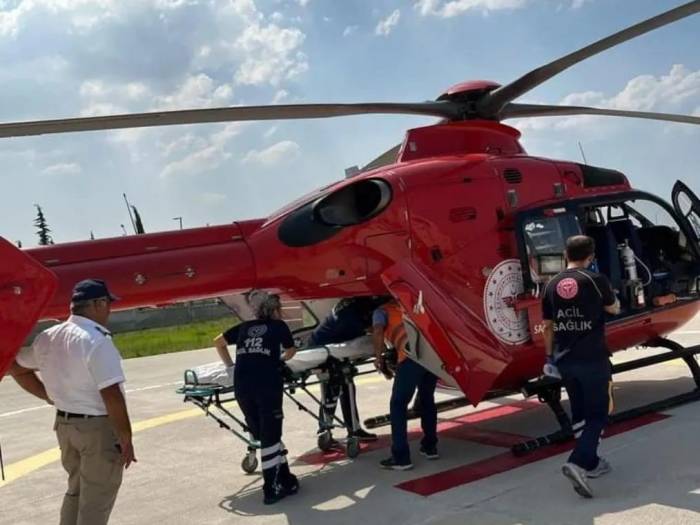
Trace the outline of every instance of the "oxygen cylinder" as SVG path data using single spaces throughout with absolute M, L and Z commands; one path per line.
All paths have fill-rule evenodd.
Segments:
M 626 239 L 620 248 L 621 256 L 628 282 L 638 281 L 637 269 L 634 252 L 629 245 Z
M 642 308 L 645 306 L 645 301 L 643 285 L 639 279 L 637 273 L 636 258 L 634 252 L 630 246 L 628 240 L 626 239 L 623 244 L 619 246 L 621 256 L 627 279 L 627 284 L 630 289 L 630 296 L 633 302 L 633 307 Z

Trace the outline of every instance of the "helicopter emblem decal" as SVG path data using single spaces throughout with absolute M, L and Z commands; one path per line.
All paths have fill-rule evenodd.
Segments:
M 484 292 L 484 309 L 487 322 L 490 330 L 499 340 L 507 344 L 514 345 L 521 344 L 530 339 L 530 333 L 527 315 L 525 311 L 516 311 L 512 304 L 514 299 L 524 291 L 524 287 L 520 261 L 516 259 L 509 259 L 501 262 L 491 272 L 487 280 Z

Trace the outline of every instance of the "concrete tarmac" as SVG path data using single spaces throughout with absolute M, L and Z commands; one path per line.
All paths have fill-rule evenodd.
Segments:
M 302 483 L 300 493 L 271 506 L 263 506 L 259 471 L 247 476 L 239 467 L 245 452 L 245 445 L 175 393 L 186 368 L 217 360 L 214 350 L 210 349 L 124 361 L 128 404 L 135 430 L 134 440 L 138 462 L 127 471 L 110 523 L 119 524 L 190 524 L 211 523 L 316 525 L 320 523 L 461 525 L 467 523 L 494 525 L 593 524 L 700 524 L 700 459 L 697 452 L 700 429 L 700 405 L 692 403 L 610 429 L 600 448 L 615 469 L 609 475 L 591 482 L 596 498 L 583 501 L 559 471 L 569 452 L 555 446 L 522 459 L 510 455 L 509 444 L 556 430 L 556 422 L 547 407 L 517 396 L 440 414 L 440 460 L 430 462 L 419 455 L 420 422 L 410 424 L 414 470 L 399 473 L 379 469 L 378 462 L 388 456 L 389 428 L 379 428 L 380 442 L 364 449 L 358 458 L 349 461 L 341 452 L 323 456 L 316 448 L 315 421 L 286 401 L 284 438 L 292 467 Z M 0 483 L 0 524 L 35 524 L 56 522 L 67 478 L 58 460 L 57 444 L 52 429 L 53 409 L 21 391 L 10 378 L 0 381 L 0 436 L 7 480 Z M 616 377 L 615 395 L 618 411 L 693 389 L 694 384 L 684 363 L 675 361 Z M 359 410 L 362 418 L 387 413 L 391 384 L 375 373 L 358 379 Z M 700 344 L 700 317 L 672 337 L 685 345 Z M 616 361 L 640 357 L 652 351 L 635 349 L 616 355 Z

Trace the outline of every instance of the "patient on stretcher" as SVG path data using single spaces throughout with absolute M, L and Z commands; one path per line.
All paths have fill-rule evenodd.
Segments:
M 294 357 L 285 363 L 292 374 L 300 374 L 309 371 L 325 369 L 330 357 L 342 362 L 346 361 L 354 363 L 365 360 L 373 356 L 371 336 L 362 336 L 347 342 L 302 350 L 298 351 Z M 216 385 L 224 387 L 233 387 L 233 370 L 235 365 L 232 361 L 230 365 L 224 362 L 214 362 L 198 366 L 188 371 L 186 378 L 186 383 L 195 385 Z

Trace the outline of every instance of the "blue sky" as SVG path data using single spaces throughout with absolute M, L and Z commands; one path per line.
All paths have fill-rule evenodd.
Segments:
M 682 3 L 676 0 L 375 0 L 0 0 L 0 122 L 140 111 L 249 104 L 322 102 L 413 101 L 433 99 L 450 85 L 469 79 L 489 79 L 504 83 L 541 64 L 641 20 Z M 204 125 L 0 140 L 2 236 L 30 247 L 38 242 L 34 231 L 35 203 L 42 205 L 56 242 L 88 239 L 91 229 L 98 238 L 120 235 L 129 221 L 122 197 L 124 191 L 139 209 L 148 232 L 175 229 L 180 215 L 186 228 L 263 216 L 306 192 L 343 177 L 344 168 L 365 163 L 401 139 L 406 128 L 430 124 L 433 119 L 393 116 L 365 116 L 321 121 Z M 578 65 L 523 97 L 520 102 L 573 103 L 652 111 L 700 114 L 700 14 L 629 42 Z M 577 142 L 582 141 L 589 163 L 624 170 L 635 186 L 667 197 L 674 179 L 681 178 L 700 192 L 700 130 L 688 125 L 598 117 L 510 121 L 523 132 L 523 143 L 530 154 L 580 160 Z

